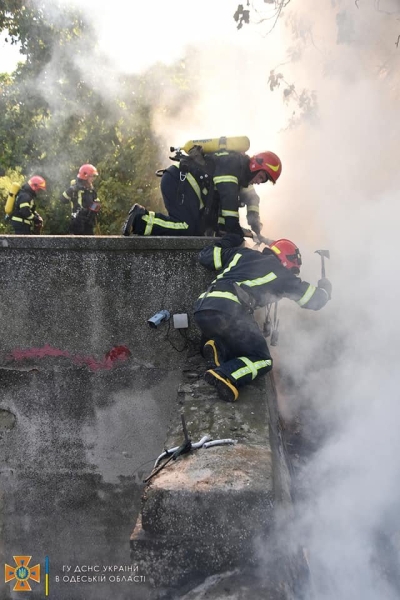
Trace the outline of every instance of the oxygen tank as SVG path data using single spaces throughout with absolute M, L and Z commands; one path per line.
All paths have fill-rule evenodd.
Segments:
M 19 191 L 21 186 L 19 183 L 13 182 L 10 188 L 6 202 L 5 207 L 5 211 L 6 215 L 11 215 L 13 211 L 14 207 L 15 199 Z
M 236 137 L 223 137 L 211 139 L 207 139 L 189 140 L 181 149 L 187 153 L 196 145 L 201 146 L 204 153 L 211 153 L 223 149 L 228 151 L 245 152 L 250 148 L 250 139 L 246 136 L 238 136 Z

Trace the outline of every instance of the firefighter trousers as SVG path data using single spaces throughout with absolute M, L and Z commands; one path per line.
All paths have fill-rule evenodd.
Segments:
M 243 306 L 243 311 L 235 315 L 220 311 L 203 309 L 195 313 L 195 320 L 202 333 L 202 344 L 214 339 L 220 365 L 212 369 L 216 372 L 227 379 L 237 388 L 241 387 L 249 383 L 259 375 L 266 373 L 272 369 L 272 359 L 265 339 L 253 316 Z
M 11 221 L 12 226 L 14 230 L 14 234 L 17 235 L 32 235 L 33 231 L 32 230 L 31 225 L 28 224 Z
M 164 171 L 161 180 L 160 186 L 163 199 L 168 215 L 157 212 L 145 210 L 141 216 L 135 219 L 133 226 L 133 233 L 140 235 L 165 236 L 199 236 L 205 234 L 202 230 L 202 205 L 198 194 L 187 179 L 181 182 L 180 175 L 180 169 L 173 165 Z

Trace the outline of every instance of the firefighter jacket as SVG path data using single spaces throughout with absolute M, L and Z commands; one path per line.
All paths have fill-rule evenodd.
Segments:
M 205 268 L 219 272 L 207 291 L 200 295 L 195 304 L 195 312 L 202 310 L 216 310 L 238 315 L 244 310 L 250 311 L 285 297 L 294 301 L 302 308 L 317 310 L 321 309 L 329 299 L 328 291 L 304 281 L 283 266 L 271 249 L 267 248 L 261 253 L 252 249 L 238 247 L 242 240 L 240 236 L 229 234 L 213 245 L 205 248 L 199 253 L 199 261 Z
M 85 186 L 85 181 L 78 179 L 71 181 L 70 187 L 65 191 L 63 193 L 60 199 L 62 203 L 71 203 L 71 212 L 76 213 L 82 209 L 89 210 L 93 203 L 97 198 L 97 192 L 93 187 L 89 188 Z
M 250 159 L 247 155 L 236 152 L 230 152 L 222 150 L 211 154 L 215 167 L 213 175 L 213 181 L 214 187 L 213 194 L 217 197 L 219 206 L 219 215 L 218 222 L 220 229 L 230 233 L 241 233 L 239 222 L 239 198 L 241 188 L 246 188 L 253 176 L 249 168 Z
M 37 217 L 35 201 L 36 193 L 26 182 L 21 188 L 15 200 L 11 221 L 16 225 L 23 223 L 24 224 L 30 226 L 34 223 L 34 219 Z
M 247 187 L 241 188 L 239 194 L 239 207 L 246 207 L 246 215 L 248 224 L 254 232 L 258 235 L 261 231 L 262 225 L 260 222 L 259 207 L 260 199 L 252 184 Z
M 204 154 L 204 167 L 199 166 L 195 161 L 186 161 L 189 172 L 192 177 L 189 181 L 199 197 L 200 205 L 205 206 L 207 211 L 214 212 L 216 205 L 218 209 L 218 225 L 223 231 L 241 234 L 241 229 L 239 223 L 239 206 L 246 205 L 248 218 L 251 213 L 254 217 L 253 222 L 259 221 L 259 199 L 254 189 L 249 188 L 248 192 L 243 192 L 243 188 L 247 188 L 254 175 L 249 168 L 250 158 L 245 154 L 232 151 L 221 150 L 217 152 Z

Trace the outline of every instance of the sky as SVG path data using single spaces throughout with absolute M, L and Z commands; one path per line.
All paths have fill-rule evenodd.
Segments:
M 0 36 L 0 72 L 12 72 L 15 68 L 19 60 L 23 60 L 21 56 L 19 51 L 19 47 L 16 45 L 11 46 L 11 44 L 6 41 L 6 35 L 4 32 Z
M 330 249 L 330 259 L 326 261 L 327 275 L 333 283 L 332 301 L 321 312 L 311 314 L 284 300 L 280 309 L 280 345 L 274 350 L 280 370 L 291 377 L 294 385 L 285 401 L 285 418 L 292 419 L 297 413 L 313 415 L 303 425 L 313 435 L 323 432 L 324 442 L 303 470 L 305 492 L 294 523 L 284 536 L 307 547 L 317 600 L 393 600 L 400 595 L 377 569 L 374 550 L 378 533 L 383 531 L 392 546 L 397 566 L 400 556 L 399 506 L 400 502 L 400 419 L 398 351 L 400 335 L 398 259 L 398 240 L 400 172 L 398 167 L 399 111 L 399 27 L 400 9 L 396 0 L 347 2 L 339 0 L 328 1 L 316 12 L 313 0 L 291 1 L 270 33 L 272 20 L 237 31 L 232 15 L 238 2 L 204 0 L 200 3 L 149 1 L 129 10 L 120 0 L 99 9 L 97 2 L 81 0 L 99 34 L 98 55 L 92 58 L 91 71 L 104 84 L 108 79 L 100 57 L 105 55 L 118 72 L 140 72 L 155 63 L 185 59 L 188 46 L 196 50 L 187 68 L 196 69 L 199 83 L 192 103 L 178 117 L 155 114 L 153 128 L 166 145 L 182 145 L 187 139 L 217 137 L 224 135 L 246 135 L 251 139 L 250 153 L 270 149 L 282 157 L 283 171 L 277 185 L 259 186 L 264 236 L 293 239 L 303 254 L 302 278 L 315 283 L 320 276 L 320 260 L 316 248 Z M 283 81 L 293 84 L 298 95 L 283 103 L 284 82 L 271 92 L 269 78 L 271 70 L 283 74 Z M 299 104 L 302 91 L 315 92 L 317 110 L 308 116 Z M 7 60 L 1 44 L 0 61 Z

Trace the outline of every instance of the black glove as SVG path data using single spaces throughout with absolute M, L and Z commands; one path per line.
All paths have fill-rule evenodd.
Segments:
M 243 243 L 243 236 L 233 233 L 228 233 L 223 236 L 219 241 L 215 243 L 215 246 L 223 248 L 230 248 L 234 247 L 239 246 Z
M 250 211 L 247 215 L 247 221 L 252 230 L 258 235 L 260 232 L 262 228 L 262 223 L 260 222 L 260 218 L 258 213 L 254 211 Z
M 35 213 L 33 219 L 34 224 L 42 224 L 43 222 L 43 220 L 41 216 L 37 213 Z
M 318 287 L 324 289 L 327 293 L 329 297 L 329 299 L 331 299 L 332 287 L 332 285 L 330 281 L 326 278 L 321 278 L 318 282 Z
M 253 234 L 252 230 L 241 227 L 242 235 L 245 237 L 253 238 Z

